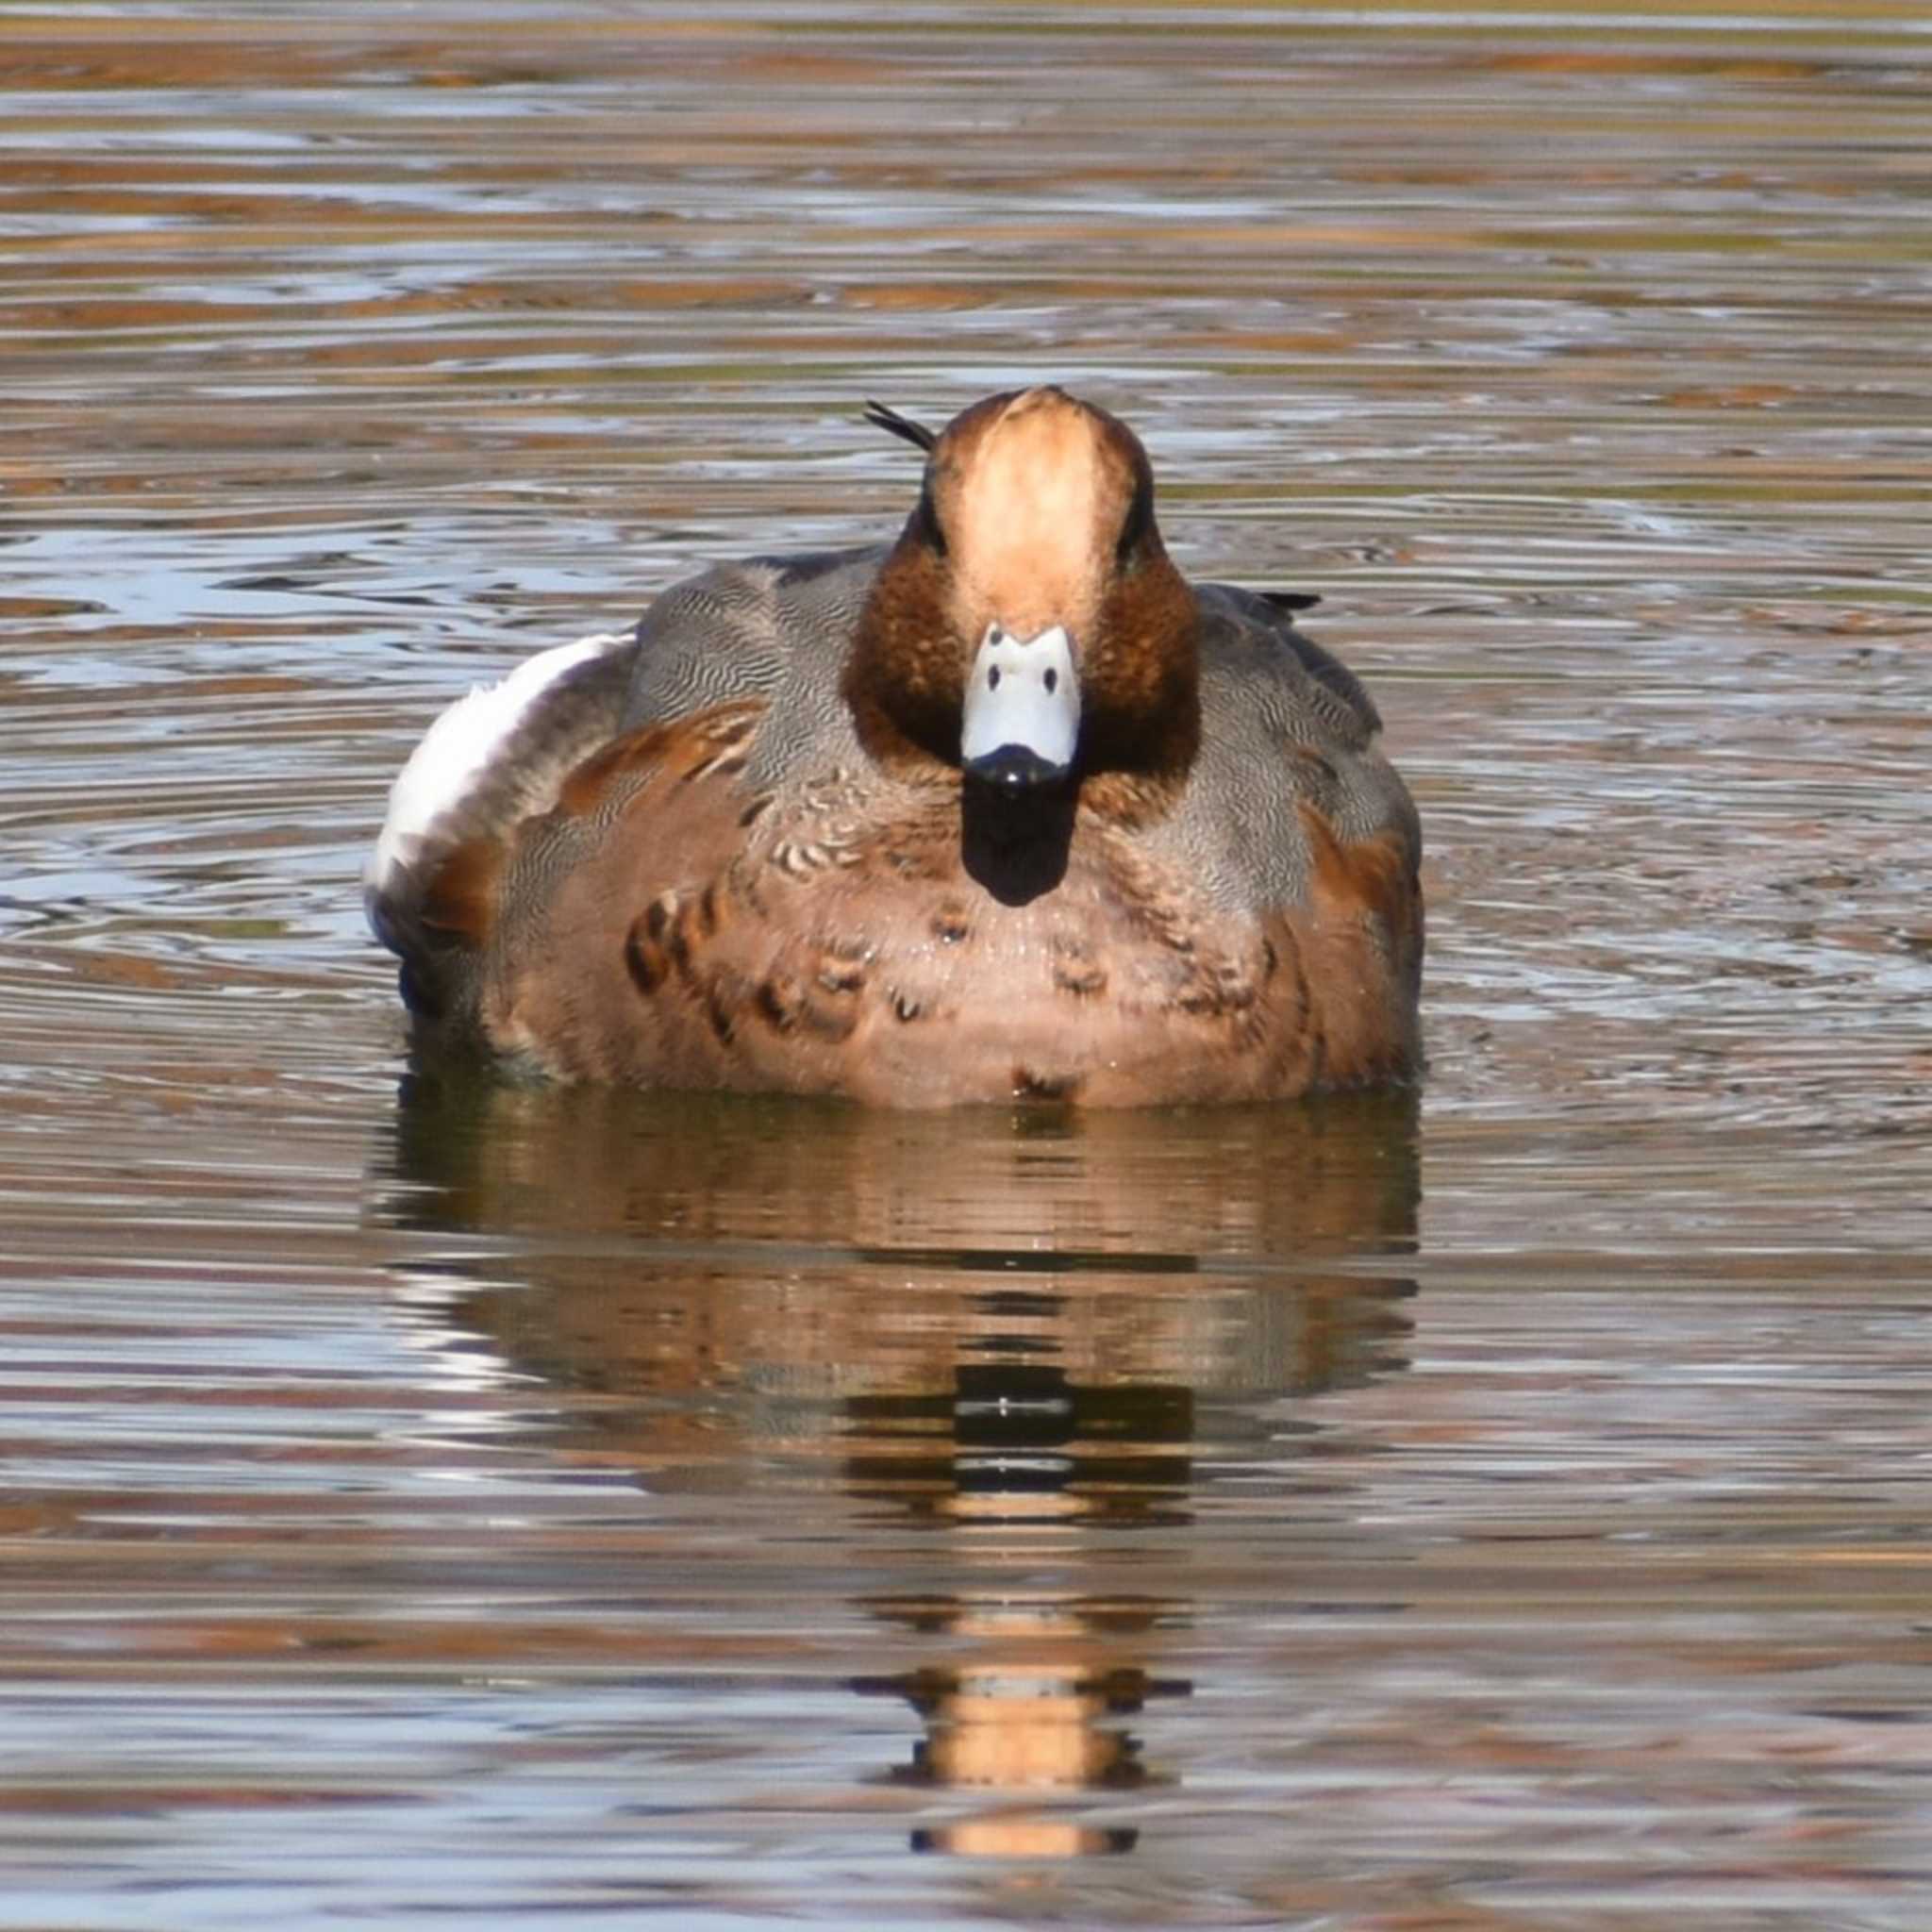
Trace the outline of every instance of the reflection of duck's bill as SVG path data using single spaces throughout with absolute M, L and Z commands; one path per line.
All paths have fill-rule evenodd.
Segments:
M 961 763 L 972 776 L 1005 791 L 1028 790 L 1063 781 L 1072 770 L 1080 722 L 1080 691 L 1070 639 L 1064 627 L 1057 625 L 1028 639 L 1016 638 L 996 624 L 989 627 L 968 674 L 962 710 Z
M 1098 1827 L 1024 1814 L 966 1820 L 941 1827 L 922 1829 L 911 1834 L 912 1850 L 966 1857 L 1051 1858 L 1131 1853 L 1138 1841 L 1139 1831 L 1130 1827 Z

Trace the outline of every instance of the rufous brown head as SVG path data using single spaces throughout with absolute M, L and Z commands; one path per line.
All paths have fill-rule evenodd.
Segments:
M 846 691 L 869 742 L 890 757 L 892 737 L 986 783 L 1016 791 L 1112 769 L 1156 773 L 1186 766 L 1197 736 L 1194 599 L 1165 553 L 1154 517 L 1152 469 L 1138 438 L 1109 413 L 1049 386 L 994 395 L 968 408 L 935 437 L 883 410 L 874 418 L 929 450 L 920 499 L 874 588 L 848 671 Z

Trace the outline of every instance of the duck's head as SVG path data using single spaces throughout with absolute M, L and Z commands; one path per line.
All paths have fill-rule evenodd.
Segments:
M 1198 737 L 1195 600 L 1167 556 L 1155 520 L 1152 467 L 1138 439 L 1112 415 L 1050 386 L 993 395 L 968 408 L 936 436 L 881 409 L 874 418 L 928 451 L 920 498 L 870 594 L 846 674 L 845 691 L 869 749 L 885 762 L 941 764 L 1014 794 L 1114 770 L 1158 779 L 1186 771 Z

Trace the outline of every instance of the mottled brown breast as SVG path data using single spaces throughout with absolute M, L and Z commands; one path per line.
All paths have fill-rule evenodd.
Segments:
M 898 1108 L 1031 1099 L 1105 1106 L 1266 1098 L 1402 1074 L 1414 1062 L 1413 1007 L 1401 993 L 1402 945 L 1388 933 L 1402 858 L 1387 841 L 1343 845 L 1324 832 L 1307 905 L 1232 921 L 1185 871 L 1092 812 L 1074 813 L 1047 873 L 1031 841 L 1007 847 L 1002 864 L 969 871 L 958 787 L 899 785 L 867 769 L 834 768 L 774 793 L 749 794 L 737 778 L 757 722 L 741 711 L 690 721 L 668 745 L 645 733 L 603 756 L 545 823 L 531 825 L 510 873 L 515 891 L 554 879 L 541 916 L 508 919 L 483 1009 L 494 1041 L 559 1075 L 690 1087 L 828 1092 Z

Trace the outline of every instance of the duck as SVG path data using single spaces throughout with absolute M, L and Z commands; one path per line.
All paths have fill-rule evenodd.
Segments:
M 1188 579 L 1169 557 L 1156 517 L 1153 466 L 1138 436 L 1107 409 L 1050 383 L 985 396 L 937 430 L 874 402 L 867 418 L 924 455 L 919 495 L 893 541 L 718 564 L 661 592 L 635 625 L 541 652 L 441 714 L 401 771 L 363 883 L 370 924 L 395 955 L 419 1051 L 473 1054 L 511 1075 L 648 1088 L 816 1095 L 897 1109 L 1024 1102 L 1099 1108 L 1263 1102 L 1417 1078 L 1424 930 L 1420 822 L 1409 792 L 1381 749 L 1382 719 L 1362 682 L 1295 623 L 1313 597 Z

